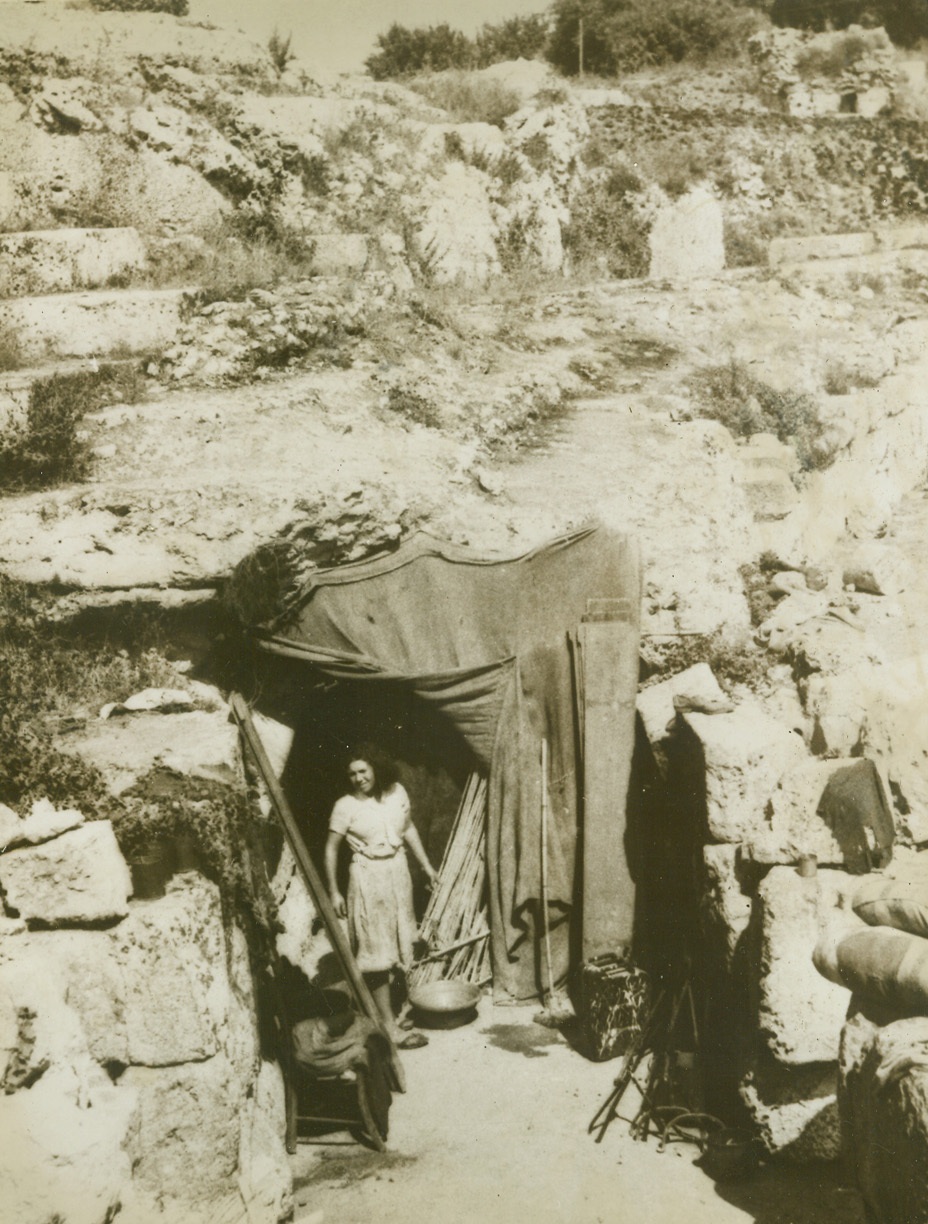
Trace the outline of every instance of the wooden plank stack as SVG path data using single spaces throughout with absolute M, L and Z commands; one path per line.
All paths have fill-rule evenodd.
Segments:
M 491 979 L 489 936 L 486 894 L 486 835 L 487 779 L 476 772 L 468 777 L 429 903 L 419 928 L 419 938 L 427 947 L 427 952 L 414 963 L 408 975 L 410 986 L 445 979 L 457 979 L 482 985 Z

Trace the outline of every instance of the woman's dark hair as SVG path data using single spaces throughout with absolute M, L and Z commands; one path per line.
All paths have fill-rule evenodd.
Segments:
M 354 761 L 362 760 L 372 767 L 374 775 L 374 794 L 378 799 L 398 781 L 398 771 L 394 761 L 381 749 L 376 744 L 365 742 L 357 745 L 350 751 L 346 765 Z

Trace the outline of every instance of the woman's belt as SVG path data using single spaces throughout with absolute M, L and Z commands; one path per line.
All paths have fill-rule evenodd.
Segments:
M 373 854 L 363 850 L 357 849 L 353 851 L 353 856 L 356 861 L 384 861 L 392 859 L 398 855 L 405 852 L 403 846 L 399 846 L 387 853 L 381 854 Z

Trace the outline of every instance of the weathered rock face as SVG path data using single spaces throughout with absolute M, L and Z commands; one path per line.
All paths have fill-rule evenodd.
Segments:
M 176 878 L 164 899 L 127 905 L 128 873 L 107 822 L 92 822 L 32 847 L 9 850 L 0 857 L 7 906 L 16 899 L 30 919 L 96 923 L 106 911 L 107 929 L 28 930 L 7 920 L 0 930 L 0 1128 L 9 1139 L 0 1152 L 3 1218 L 22 1224 L 106 1224 L 117 1214 L 129 1224 L 208 1224 L 220 1218 L 233 1224 L 276 1224 L 291 1211 L 291 1181 L 283 1145 L 283 1087 L 278 1068 L 260 1060 L 251 973 L 244 935 L 236 928 L 224 929 L 218 889 L 193 872 Z M 43 873 L 14 864 L 30 858 L 58 874 L 65 898 L 86 875 L 88 854 L 107 875 L 122 881 L 122 919 L 110 906 L 66 905 L 45 896 Z
M 928 1148 L 928 1019 L 921 1017 L 895 1021 L 880 1028 L 858 1013 L 846 1026 L 842 1043 L 841 1082 L 841 1112 L 846 1144 L 869 1215 L 876 1224 L 921 1224 L 928 1219 L 928 1190 L 924 1177 Z

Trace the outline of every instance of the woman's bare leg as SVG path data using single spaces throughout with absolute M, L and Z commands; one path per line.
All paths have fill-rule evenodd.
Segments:
M 395 1017 L 392 1012 L 389 973 L 379 974 L 365 975 L 370 991 L 385 1028 L 389 1035 L 393 1038 L 397 1033 Z

